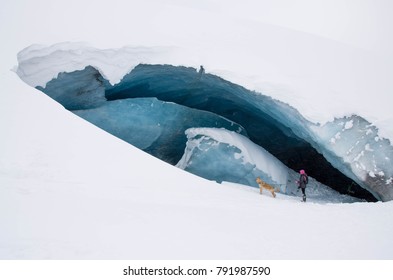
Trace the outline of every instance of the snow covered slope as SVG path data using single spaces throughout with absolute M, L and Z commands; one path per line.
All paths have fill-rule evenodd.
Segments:
M 364 112 L 369 121 L 384 124 L 388 130 L 391 119 L 391 90 L 378 90 L 382 97 L 369 93 L 374 84 L 378 89 L 390 88 L 390 64 L 379 67 L 357 69 L 366 62 L 348 59 L 360 51 L 346 52 L 349 58 L 335 60 L 334 52 L 325 52 L 326 42 L 308 45 L 304 50 L 300 39 L 311 35 L 288 32 L 274 26 L 231 18 L 222 13 L 217 15 L 221 5 L 200 1 L 182 7 L 181 1 L 125 1 L 113 0 L 103 4 L 96 1 L 31 1 L 18 0 L 5 2 L 0 11 L 0 35 L 2 42 L 0 73 L 1 95 L 0 110 L 0 259 L 286 259 L 393 259 L 393 203 L 356 203 L 352 204 L 304 203 L 280 195 L 274 200 L 268 195 L 259 196 L 258 190 L 231 184 L 220 185 L 179 170 L 148 155 L 93 126 L 65 110 L 58 104 L 23 82 L 10 70 L 17 64 L 16 55 L 23 48 L 37 42 L 49 45 L 57 42 L 85 40 L 103 48 L 130 44 L 153 45 L 185 45 L 195 48 L 194 65 L 204 64 L 209 71 L 220 70 L 230 80 L 245 85 L 260 84 L 276 98 L 306 109 L 317 100 L 327 108 L 314 108 L 311 113 L 320 112 L 323 119 L 345 114 L 351 101 L 357 112 Z M 321 95 L 316 95 L 314 90 L 331 79 L 335 82 L 330 89 L 320 89 Z M 249 58 L 252 53 L 263 54 L 251 66 Z M 251 75 L 259 70 L 266 78 L 258 80 Z M 214 47 L 202 49 L 204 42 L 214 42 Z M 308 98 L 300 94 L 308 83 Z M 292 82 L 299 81 L 299 88 L 287 86 Z M 352 68 L 365 74 L 361 76 L 351 72 Z M 234 75 L 233 69 L 242 74 L 241 78 Z M 379 65 L 381 60 L 374 61 L 372 65 Z M 108 10 L 115 16 L 108 18 Z M 130 27 L 143 27 L 142 31 Z M 219 65 L 216 70 L 209 65 Z M 345 86 L 338 86 L 342 80 Z
M 0 121 L 2 131 L 0 167 L 0 222 L 3 228 L 0 232 L 0 259 L 7 259 L 130 259 L 250 259 L 290 259 L 294 258 L 347 259 L 392 258 L 393 203 L 324 204 L 311 202 L 303 205 L 298 199 L 279 195 L 275 200 L 267 194 L 260 196 L 257 189 L 229 184 L 220 185 L 200 178 L 162 162 L 108 134 L 68 112 L 52 100 L 20 81 L 14 72 L 3 74 L 4 100 L 0 105 L 3 116 Z

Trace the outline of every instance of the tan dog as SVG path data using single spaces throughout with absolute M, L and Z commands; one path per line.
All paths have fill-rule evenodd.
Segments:
M 276 196 L 275 191 L 276 191 L 274 187 L 273 187 L 267 183 L 260 179 L 260 177 L 258 177 L 257 176 L 256 181 L 260 187 L 260 194 L 262 194 L 262 190 L 265 189 L 271 192 L 272 196 L 275 198 Z

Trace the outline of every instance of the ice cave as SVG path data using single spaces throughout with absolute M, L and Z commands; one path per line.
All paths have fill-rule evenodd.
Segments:
M 298 170 L 303 169 L 318 182 L 344 194 L 370 201 L 387 201 L 393 199 L 393 190 L 392 169 L 393 149 L 388 140 L 379 138 L 377 128 L 360 117 L 355 115 L 336 120 L 323 126 L 309 122 L 296 110 L 287 104 L 280 102 L 258 92 L 254 92 L 215 75 L 201 72 L 191 67 L 151 64 L 139 64 L 118 83 L 113 85 L 107 81 L 95 67 L 88 66 L 82 70 L 61 73 L 44 86 L 36 87 L 72 112 L 125 141 L 171 164 L 211 180 L 236 182 L 256 187 L 253 177 L 261 176 L 270 183 L 280 186 L 281 190 L 289 195 Z M 266 151 L 270 159 L 278 161 L 289 170 L 290 175 L 274 176 L 268 170 L 269 163 L 262 168 L 257 162 L 241 159 L 237 155 L 242 152 L 236 143 L 242 143 L 248 141 Z M 222 141 L 211 136 L 211 131 L 205 130 L 195 134 L 195 128 L 222 129 L 223 134 L 232 132 L 243 137 L 238 142 Z

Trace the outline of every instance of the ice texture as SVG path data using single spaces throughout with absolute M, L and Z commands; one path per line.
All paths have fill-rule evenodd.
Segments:
M 180 105 L 174 103 L 164 102 L 154 98 L 134 98 L 132 99 L 124 99 L 112 101 L 108 101 L 103 105 L 97 108 L 73 111 L 76 114 L 108 132 L 133 145 L 167 162 L 174 164 L 179 160 L 184 151 L 187 139 L 185 134 L 185 130 L 191 127 L 220 127 L 235 131 L 239 133 L 245 133 L 244 129 L 239 125 L 224 118 L 209 112 L 190 108 Z
M 393 148 L 389 140 L 379 137 L 377 128 L 366 120 L 355 115 L 349 117 L 337 118 L 333 121 L 321 126 L 313 126 L 314 135 L 319 148 L 326 158 L 327 158 L 345 174 L 356 181 L 363 187 L 371 192 L 379 199 L 383 201 L 388 201 L 393 199 Z
M 95 124 L 124 139 L 138 146 L 152 154 L 173 164 L 183 155 L 180 149 L 185 147 L 185 136 L 177 138 L 177 134 L 191 127 L 203 127 L 209 117 L 204 118 L 200 123 L 190 122 L 179 131 L 173 130 L 164 133 L 157 127 L 146 125 L 151 130 L 137 136 L 130 137 L 129 129 L 133 124 L 124 125 L 122 133 L 117 122 L 115 126 L 106 118 L 91 115 L 100 111 L 111 110 L 112 118 L 128 122 L 117 112 L 126 112 L 112 106 L 106 107 L 109 103 L 118 100 L 154 97 L 164 102 L 172 103 L 192 109 L 207 112 L 212 116 L 221 117 L 231 123 L 235 123 L 244 128 L 243 133 L 248 135 L 251 141 L 267 150 L 285 165 L 296 171 L 303 169 L 323 184 L 328 185 L 342 193 L 350 193 L 357 197 L 386 201 L 393 199 L 391 153 L 392 147 L 389 141 L 380 137 L 377 130 L 366 123 L 367 129 L 364 133 L 363 149 L 350 160 L 346 154 L 350 148 L 341 148 L 348 145 L 341 142 L 349 141 L 351 147 L 357 143 L 352 143 L 360 134 L 356 132 L 357 122 L 350 119 L 343 121 L 343 125 L 335 129 L 330 129 L 330 123 L 323 126 L 308 121 L 295 109 L 289 105 L 257 92 L 251 91 L 209 73 L 200 74 L 195 68 L 180 66 L 139 64 L 117 84 L 112 85 L 102 76 L 101 72 L 91 67 L 69 73 L 60 74 L 45 86 L 39 88 L 70 110 L 77 111 L 79 115 L 92 120 Z M 166 152 L 171 144 L 176 145 L 177 141 L 158 141 L 161 134 L 169 139 L 172 131 L 176 139 L 182 138 L 183 145 L 174 148 L 175 152 Z M 25 73 L 23 69 L 26 65 L 22 64 L 17 73 Z M 29 71 L 34 72 L 33 66 L 29 64 Z M 198 114 L 188 119 L 199 119 Z M 146 113 L 146 124 L 151 121 Z M 335 132 L 331 135 L 324 135 L 331 130 Z M 342 128 L 346 133 L 343 139 Z M 93 111 L 81 113 L 87 109 Z M 198 111 L 189 111 L 190 115 Z M 140 118 L 140 127 L 144 127 Z M 30 78 L 26 74 L 23 78 Z M 143 134 L 147 137 L 142 140 Z M 169 116 L 163 112 L 163 116 Z
M 339 165 L 335 166 L 334 158 L 329 162 L 323 155 L 323 148 L 319 144 L 312 128 L 316 125 L 308 121 L 296 110 L 287 104 L 273 99 L 268 96 L 255 92 L 250 91 L 238 85 L 229 82 L 217 76 L 209 74 L 200 75 L 194 68 L 184 67 L 176 67 L 169 65 L 147 65 L 143 64 L 136 67 L 122 79 L 120 83 L 110 87 L 106 92 L 106 96 L 109 100 L 123 98 L 150 97 L 154 96 L 162 100 L 173 102 L 189 107 L 206 110 L 225 117 L 243 126 L 252 141 L 268 151 L 293 170 L 305 169 L 324 184 L 331 186 L 342 193 L 350 193 L 356 196 L 371 199 L 372 195 L 342 173 Z
M 44 91 L 49 96 L 64 106 L 67 110 L 77 110 L 98 107 L 106 102 L 105 94 L 105 90 L 109 85 L 108 81 L 104 79 L 97 69 L 89 66 L 82 70 L 74 71 L 70 73 L 60 73 L 57 78 L 50 81 L 46 84 L 45 88 L 38 86 L 39 90 Z
M 281 162 L 263 148 L 255 144 L 247 138 L 235 132 L 231 132 L 224 129 L 192 128 L 186 131 L 188 140 L 186 149 L 182 158 L 177 165 L 178 167 L 206 178 L 220 182 L 226 181 L 258 187 L 254 179 L 259 176 L 264 181 L 281 187 L 284 192 L 287 184 L 289 169 Z
M 259 177 L 264 181 L 273 186 L 278 192 L 293 196 L 300 195 L 296 182 L 299 178 L 299 174 L 286 166 L 266 150 L 252 142 L 246 137 L 235 132 L 224 129 L 210 128 L 191 128 L 186 130 L 188 140 L 186 149 L 182 158 L 176 166 L 194 174 L 205 178 L 219 182 L 230 182 L 242 184 L 255 187 L 259 187 L 254 178 Z M 306 192 L 308 197 L 317 200 L 332 199 L 336 202 L 351 202 L 360 201 L 355 198 L 345 195 L 340 195 L 335 191 L 319 182 L 310 176 Z

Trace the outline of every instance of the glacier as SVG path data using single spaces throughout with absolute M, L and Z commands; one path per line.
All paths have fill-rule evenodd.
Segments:
M 176 166 L 192 173 L 211 180 L 215 180 L 219 182 L 225 181 L 258 187 L 255 178 L 259 176 L 263 180 L 272 185 L 276 185 L 284 194 L 288 179 L 288 168 L 281 162 L 261 147 L 255 144 L 246 137 L 234 132 L 230 132 L 222 128 L 218 129 L 208 128 L 191 128 L 186 131 L 188 140 L 186 149 L 182 158 Z
M 192 108 L 171 102 L 161 101 L 154 97 L 134 98 L 120 98 L 116 100 L 107 100 L 107 92 L 111 87 L 109 82 L 93 67 L 89 66 L 84 69 L 67 73 L 60 73 L 57 78 L 48 82 L 45 87 L 38 86 L 36 87 L 61 104 L 68 110 L 85 119 L 108 132 L 162 160 L 175 165 L 180 160 L 186 145 L 186 129 L 193 127 L 220 127 L 235 131 L 242 134 L 246 134 L 245 129 L 234 122 L 211 112 Z
M 389 140 L 382 138 L 378 136 L 378 128 L 359 116 L 353 115 L 348 117 L 338 118 L 322 126 L 312 126 L 317 141 L 326 158 L 335 161 L 335 165 L 339 167 L 346 174 L 352 178 L 360 178 L 359 184 L 370 191 L 376 197 L 384 201 L 393 200 L 392 186 L 393 174 L 393 149 Z
M 98 108 L 72 111 L 77 115 L 85 119 L 108 132 L 154 156 L 167 162 L 172 164 L 176 164 L 183 153 L 186 146 L 186 137 L 185 132 L 188 128 L 201 126 L 206 127 L 220 127 L 230 129 L 242 134 L 246 131 L 240 126 L 226 119 L 209 112 L 194 109 L 172 103 L 161 101 L 155 98 L 133 98 L 110 101 Z
M 229 131 L 223 128 L 191 128 L 186 130 L 188 140 L 186 149 L 182 158 L 176 166 L 180 168 L 202 177 L 220 182 L 224 181 L 242 184 L 259 188 L 255 180 L 258 177 L 273 186 L 278 192 L 288 195 L 299 195 L 296 182 L 299 178 L 299 174 L 286 166 L 275 157 L 263 148 L 253 142 L 248 138 L 233 131 Z M 348 195 L 342 195 L 311 177 L 309 177 L 309 182 L 306 193 L 308 197 L 315 201 L 324 201 L 328 196 L 331 202 L 343 203 L 356 202 L 360 200 Z
M 45 90 L 42 86 L 37 86 L 37 89 L 44 91 L 52 98 L 64 106 L 67 110 L 74 110 L 89 109 L 99 107 L 106 103 L 105 92 L 105 88 L 109 86 L 109 82 L 101 76 L 100 72 L 93 67 L 89 66 L 82 71 L 74 71 L 71 73 L 59 73 L 57 79 L 49 81 L 45 86 Z
M 209 73 L 201 75 L 196 68 L 163 64 L 139 64 L 135 66 L 116 83 L 110 83 L 101 70 L 89 65 L 84 68 L 57 74 L 45 86 L 34 85 L 70 110 L 123 139 L 134 139 L 128 141 L 172 164 L 176 164 L 183 155 L 187 140 L 184 132 L 191 127 L 211 127 L 222 128 L 224 123 L 227 129 L 240 132 L 248 136 L 251 141 L 263 148 L 292 170 L 306 169 L 308 174 L 320 182 L 344 194 L 348 194 L 371 201 L 379 200 L 386 201 L 393 199 L 392 158 L 392 147 L 389 140 L 378 137 L 378 129 L 364 120 L 366 130 L 362 129 L 363 145 L 354 142 L 359 136 L 358 129 L 346 129 L 341 138 L 337 131 L 342 128 L 340 119 L 321 125 L 310 121 L 303 117 L 299 111 L 287 104 L 255 91 L 251 91 L 241 86 Z M 160 117 L 168 120 L 182 110 L 188 112 L 188 119 L 194 121 L 175 133 L 180 141 L 171 141 L 171 131 L 166 131 L 165 141 L 153 143 L 164 133 L 157 124 Z M 152 117 L 156 126 L 147 125 L 150 121 L 149 114 L 145 114 L 146 127 L 137 113 L 127 110 L 127 106 L 145 101 L 146 110 L 153 104 L 163 108 L 162 115 L 158 113 Z M 34 64 L 30 63 L 31 55 L 19 56 L 20 63 L 17 72 L 22 79 L 27 80 L 29 71 L 35 74 L 40 71 L 39 66 L 34 71 Z M 219 181 L 227 179 L 220 175 L 213 178 L 203 169 L 194 172 L 202 176 Z M 123 125 L 121 130 L 117 124 L 109 124 L 108 119 L 115 119 Z M 137 123 L 143 133 L 131 132 Z M 171 146 L 176 146 L 174 151 L 162 153 Z M 43 62 L 53 54 L 50 53 L 42 57 Z M 214 121 L 210 123 L 209 118 L 220 120 L 221 124 Z M 353 157 L 347 155 L 352 151 L 358 153 Z M 252 185 L 249 179 L 242 178 L 247 184 Z M 173 108 L 171 112 L 163 112 L 169 108 Z M 227 152 L 234 153 L 233 146 Z M 352 118 L 362 120 L 359 115 Z M 178 118 L 178 124 L 184 122 Z M 170 124 L 166 129 L 174 127 Z M 357 146 L 351 149 L 347 146 Z M 40 58 L 34 57 L 35 62 Z M 378 144 L 365 144 L 369 142 Z
M 169 165 L 83 120 L 37 89 L 63 73 L 71 73 L 92 65 L 113 86 L 139 64 L 184 66 L 198 69 L 202 63 L 208 73 L 293 106 L 306 120 L 316 124 L 307 141 L 323 146 L 324 157 L 349 174 L 359 181 L 384 177 L 380 184 L 385 189 L 390 177 L 388 156 L 369 161 L 371 155 L 387 138 L 393 144 L 393 82 L 392 1 L 283 1 L 181 1 L 175 0 L 123 1 L 38 1 L 4 1 L 0 13 L 2 45 L 0 78 L 2 87 L 0 107 L 0 125 L 2 133 L 0 151 L 0 259 L 152 260 L 156 266 L 178 265 L 179 261 L 170 263 L 156 260 L 183 260 L 183 264 L 193 267 L 218 263 L 194 260 L 237 260 L 237 264 L 259 266 L 261 259 L 286 259 L 290 269 L 278 269 L 290 278 L 299 271 L 303 279 L 334 278 L 339 273 L 345 278 L 389 279 L 391 268 L 390 262 L 364 261 L 336 262 L 333 270 L 330 262 L 315 262 L 306 269 L 293 260 L 393 260 L 393 202 L 332 204 L 329 195 L 324 200 L 302 204 L 298 198 L 278 193 L 274 200 L 268 192 L 261 196 L 256 188 L 225 182 L 218 184 Z M 106 268 L 113 270 L 108 262 L 90 262 L 83 271 L 65 261 L 64 269 L 46 262 L 24 262 L 21 270 L 19 262 L 7 262 L 0 271 L 0 279 L 53 278 L 53 274 L 86 274 L 104 278 Z M 17 62 L 16 53 L 33 43 L 40 44 L 21 52 Z M 242 148 L 247 138 L 244 142 L 231 141 L 231 145 Z M 258 159 L 268 158 L 267 154 L 260 152 Z M 202 135 L 212 133 L 196 127 Z M 355 131 L 365 124 L 367 131 Z M 70 40 L 88 42 L 84 43 L 69 43 Z M 345 140 L 353 143 L 342 147 Z M 359 139 L 348 139 L 356 134 Z

